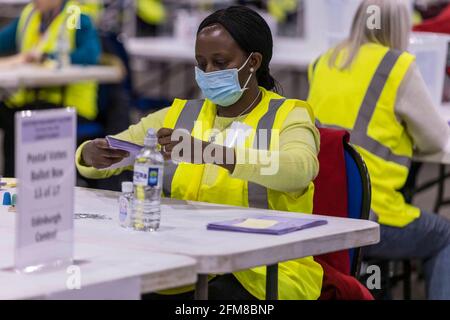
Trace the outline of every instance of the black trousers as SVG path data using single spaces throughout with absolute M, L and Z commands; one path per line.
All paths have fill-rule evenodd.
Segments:
M 208 285 L 208 300 L 256 300 L 256 298 L 247 291 L 232 274 L 227 274 L 222 276 L 218 276 L 211 280 Z M 183 294 L 173 295 L 165 295 L 155 294 L 155 293 L 143 295 L 142 300 L 194 300 L 194 292 L 188 292 Z

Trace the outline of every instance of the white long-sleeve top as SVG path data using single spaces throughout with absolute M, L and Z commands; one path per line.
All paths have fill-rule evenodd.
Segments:
M 416 152 L 423 154 L 428 154 L 435 153 L 446 150 L 446 146 L 450 141 L 450 126 L 441 115 L 437 107 L 433 102 L 419 69 L 417 65 L 413 63 L 407 73 L 398 91 L 395 112 L 397 116 L 404 124 L 414 143 Z

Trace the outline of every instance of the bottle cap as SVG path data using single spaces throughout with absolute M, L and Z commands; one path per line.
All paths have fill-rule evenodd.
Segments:
M 11 196 L 12 195 L 8 192 L 5 192 L 3 198 L 3 205 L 6 206 L 10 206 L 12 201 Z
M 132 193 L 133 191 L 133 183 L 131 182 L 122 182 L 122 192 L 125 193 Z
M 153 147 L 157 146 L 158 141 L 156 133 L 154 129 L 152 128 L 151 128 L 147 130 L 147 132 L 146 136 L 144 140 L 144 145 L 146 146 Z

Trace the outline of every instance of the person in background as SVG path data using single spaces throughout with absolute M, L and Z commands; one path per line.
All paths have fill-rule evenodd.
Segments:
M 101 18 L 103 11 L 104 6 L 103 2 L 105 2 L 102 0 L 77 0 L 81 7 L 82 12 L 86 15 L 90 17 L 95 24 L 97 24 Z
M 441 9 L 437 15 L 424 20 L 421 23 L 414 25 L 413 31 L 424 32 L 430 32 L 439 33 L 450 34 L 450 4 L 446 3 L 446 5 Z
M 420 19 L 422 20 L 426 20 L 433 19 L 439 15 L 440 15 L 443 10 L 449 5 L 448 0 L 415 0 L 414 4 L 414 8 L 416 12 L 420 15 Z
M 56 59 L 58 55 L 58 48 L 62 45 L 67 46 L 70 62 L 74 64 L 85 65 L 94 65 L 98 63 L 101 55 L 101 46 L 95 29 L 89 17 L 85 15 L 73 16 L 76 11 L 70 10 L 71 6 L 78 6 L 77 2 L 62 0 L 35 0 L 25 7 L 20 17 L 0 31 L 0 55 L 16 55 L 16 61 L 23 63 L 38 63 L 50 58 Z M 0 127 L 4 132 L 5 176 L 14 176 L 14 115 L 16 111 L 23 109 L 48 108 L 62 106 L 75 106 L 80 118 L 90 120 L 94 119 L 97 114 L 97 85 L 91 81 L 77 84 L 72 84 L 64 88 L 45 88 L 37 90 L 23 89 L 13 93 L 4 101 L 0 103 Z M 79 26 L 79 29 L 70 27 L 69 20 Z
M 137 0 L 137 36 L 156 36 L 157 34 L 158 27 L 165 22 L 167 18 L 167 14 L 165 6 L 161 0 Z
M 165 160 L 181 160 L 171 152 L 182 142 L 201 146 L 201 154 L 193 154 L 199 161 L 187 156 L 179 166 L 167 161 L 165 166 L 163 190 L 165 197 L 247 207 L 269 208 L 286 211 L 311 213 L 313 201 L 313 181 L 318 172 L 319 137 L 309 105 L 299 100 L 289 100 L 276 93 L 275 81 L 269 72 L 273 49 L 271 29 L 260 15 L 247 7 L 234 6 L 213 13 L 202 22 L 198 30 L 195 53 L 197 63 L 196 72 L 197 82 L 205 96 L 205 100 L 186 100 L 176 99 L 171 107 L 163 109 L 144 118 L 136 125 L 117 135 L 116 138 L 142 145 L 148 128 L 157 130 L 160 143 Z M 281 263 L 279 275 L 279 299 L 317 299 L 320 295 L 324 270 L 310 257 Z M 265 299 L 266 268 L 261 267 L 216 277 L 211 281 L 209 290 L 210 298 L 235 299 Z M 110 148 L 105 139 L 97 139 L 81 145 L 77 150 L 76 161 L 79 172 L 87 178 L 105 178 L 133 168 L 107 169 L 127 156 L 126 152 Z M 273 142 L 279 139 L 279 143 L 269 144 L 261 138 L 256 144 L 251 133 L 247 139 L 248 145 L 224 146 L 225 132 L 234 124 L 249 127 L 254 133 L 274 129 Z M 278 170 L 265 174 L 263 161 L 272 154 L 279 156 L 273 162 L 279 164 Z M 163 293 L 168 294 L 184 294 L 184 298 L 193 297 L 192 287 Z M 214 160 L 203 157 L 204 150 L 212 150 L 217 154 L 223 154 L 224 159 Z M 180 140 L 172 137 L 176 129 L 185 129 L 193 135 L 186 135 Z M 259 159 L 250 163 L 250 159 Z
M 440 6 L 440 11 L 435 12 L 435 15 L 429 17 L 425 20 L 420 23 L 414 25 L 413 31 L 420 32 L 426 32 L 446 34 L 449 35 L 450 33 L 450 4 L 446 1 L 442 2 L 439 2 Z M 450 100 L 450 49 L 447 55 L 447 61 L 445 73 L 444 90 L 443 102 L 448 103 Z
M 289 15 L 295 14 L 297 12 L 299 3 L 298 0 L 268 0 L 267 3 L 267 9 L 269 13 L 270 14 L 275 18 L 277 22 L 281 23 L 285 22 Z
M 381 240 L 379 244 L 369 247 L 365 251 L 366 257 L 388 259 L 401 259 L 418 258 L 424 260 L 428 299 L 450 299 L 450 221 L 435 214 L 430 214 L 408 204 L 399 191 L 405 185 L 413 152 L 432 153 L 444 150 L 450 139 L 450 128 L 440 115 L 429 94 L 415 61 L 415 57 L 406 52 L 411 26 L 407 0 L 363 0 L 355 17 L 349 39 L 327 52 L 311 65 L 309 75 L 311 85 L 308 100 L 314 110 L 319 126 L 345 129 L 351 131 L 351 140 L 365 160 L 372 180 L 372 217 L 381 224 Z M 378 5 L 381 10 L 381 28 L 370 28 L 367 22 L 370 5 Z

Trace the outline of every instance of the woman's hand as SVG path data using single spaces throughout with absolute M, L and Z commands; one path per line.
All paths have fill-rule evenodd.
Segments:
M 129 154 L 127 151 L 110 148 L 108 143 L 106 139 L 96 139 L 84 145 L 82 152 L 82 160 L 84 165 L 98 169 L 104 169 L 123 160 L 125 158 L 129 156 Z
M 232 172 L 234 171 L 236 157 L 233 149 L 218 145 L 194 138 L 185 130 L 175 130 L 166 128 L 162 128 L 157 132 L 158 142 L 161 146 L 161 152 L 165 160 L 171 160 L 196 164 L 216 164 Z
M 25 58 L 24 54 L 16 54 L 16 55 L 3 58 L 0 58 L 0 68 L 10 68 L 15 67 L 21 65 L 25 63 Z
M 36 51 L 33 51 L 23 54 L 23 58 L 25 63 L 42 63 L 44 59 L 44 54 L 43 56 L 42 52 Z
M 157 132 L 158 142 L 161 146 L 161 152 L 165 160 L 171 160 L 199 164 L 203 164 L 203 152 L 208 144 L 207 142 L 194 138 L 185 130 L 175 130 L 166 128 L 162 128 Z

